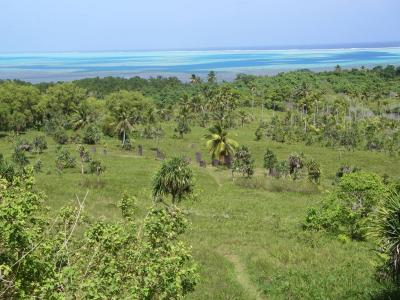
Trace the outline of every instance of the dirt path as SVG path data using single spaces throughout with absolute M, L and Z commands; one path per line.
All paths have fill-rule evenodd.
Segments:
M 254 299 L 259 300 L 266 300 L 266 298 L 259 292 L 258 291 L 257 287 L 252 283 L 245 269 L 245 267 L 242 263 L 237 255 L 233 254 L 229 254 L 223 251 L 219 250 L 217 251 L 226 258 L 229 262 L 233 264 L 236 276 L 236 279 L 241 286 L 246 290 L 249 296 Z

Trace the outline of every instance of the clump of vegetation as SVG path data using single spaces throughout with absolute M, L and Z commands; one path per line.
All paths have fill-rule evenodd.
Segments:
M 21 167 L 23 167 L 29 164 L 29 160 L 25 152 L 25 150 L 17 145 L 14 150 L 14 151 L 12 155 L 12 159 L 15 164 Z
M 46 136 L 41 135 L 35 137 L 32 142 L 33 151 L 36 153 L 40 154 L 45 150 L 48 148 L 47 141 L 45 137 Z
M 221 165 L 224 165 L 229 158 L 233 157 L 236 149 L 239 145 L 236 141 L 230 138 L 228 132 L 223 128 L 221 124 L 217 124 L 212 127 L 209 130 L 210 133 L 205 135 L 205 137 L 207 140 L 207 147 L 211 155 L 211 160 L 218 159 Z
M 171 197 L 172 204 L 176 204 L 193 194 L 193 173 L 189 166 L 189 164 L 187 160 L 181 157 L 176 157 L 164 162 L 161 168 L 156 175 L 153 181 L 153 196 L 156 202 L 164 202 L 165 198 L 169 196 Z
M 41 159 L 37 159 L 39 160 L 36 160 L 33 166 L 33 169 L 35 173 L 40 173 L 42 171 L 43 163 Z
M 67 144 L 69 139 L 68 136 L 67 132 L 64 128 L 60 127 L 56 129 L 53 134 L 53 138 L 55 141 L 57 143 L 61 145 Z
M 299 155 L 296 153 L 294 153 L 289 156 L 288 161 L 289 174 L 292 176 L 293 180 L 295 180 L 299 178 L 300 176 L 300 172 L 303 168 L 304 164 L 304 157 L 303 155 Z
M 268 149 L 267 149 L 264 155 L 263 160 L 263 167 L 267 170 L 269 175 L 272 176 L 273 176 L 276 170 L 277 164 L 278 164 L 278 160 L 275 154 L 272 150 Z
M 122 196 L 121 200 L 119 201 L 118 206 L 121 210 L 122 217 L 126 219 L 132 219 L 135 213 L 136 209 L 136 205 L 137 201 L 136 197 L 131 196 L 125 191 Z
M 249 150 L 247 146 L 242 146 L 235 152 L 234 157 L 232 169 L 232 174 L 233 176 L 235 172 L 240 173 L 245 177 L 247 178 L 251 178 L 251 177 L 254 173 L 254 159 L 253 159 Z
M 396 285 L 400 287 L 400 255 L 399 251 L 400 245 L 400 195 L 396 194 L 391 196 L 381 203 L 373 219 L 372 234 L 376 239 L 379 250 L 381 262 L 377 270 L 379 276 L 385 279 L 393 280 Z
M 379 176 L 372 173 L 357 172 L 344 175 L 333 193 L 327 196 L 322 202 L 320 207 L 316 208 L 309 208 L 304 226 L 307 230 L 325 230 L 337 235 L 345 235 L 352 239 L 361 240 L 365 238 L 367 231 L 367 225 L 371 220 L 371 214 L 379 202 L 387 198 L 389 194 L 388 188 L 384 184 Z
M 91 145 L 98 144 L 101 139 L 101 131 L 99 127 L 93 124 L 89 124 L 91 125 L 86 126 L 83 132 L 83 136 L 82 139 L 83 143 Z
M 312 159 L 311 159 L 306 162 L 306 163 L 308 179 L 312 182 L 316 184 L 319 184 L 321 175 L 321 169 L 319 163 Z
M 75 168 L 76 166 L 76 159 L 68 150 L 61 147 L 57 149 L 56 164 L 57 169 L 61 170 L 71 168 Z
M 38 298 L 44 299 L 55 298 L 123 298 L 148 299 L 154 297 L 158 299 L 180 299 L 193 290 L 198 281 L 197 267 L 186 245 L 180 241 L 180 236 L 185 232 L 188 222 L 179 208 L 169 209 L 151 208 L 142 225 L 137 228 L 131 219 L 130 206 L 124 206 L 123 221 L 113 223 L 108 221 L 94 219 L 87 223 L 82 216 L 87 195 L 82 199 L 78 199 L 77 205 L 62 208 L 50 221 L 43 203 L 46 196 L 34 190 L 32 171 L 27 169 L 24 176 L 10 182 L 0 179 L 0 195 L 1 203 L 0 226 L 3 232 L 0 236 L 2 263 L 0 267 L 1 273 L 0 290 L 4 299 Z M 83 234 L 75 234 L 80 230 Z

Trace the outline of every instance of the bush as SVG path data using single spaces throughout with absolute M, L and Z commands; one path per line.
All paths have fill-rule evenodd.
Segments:
M 8 181 L 11 182 L 13 179 L 16 172 L 15 171 L 13 165 L 6 160 L 4 158 L 2 153 L 0 153 L 0 178 L 4 178 Z
M 68 150 L 61 148 L 57 149 L 56 165 L 59 170 L 70 168 L 75 168 L 76 166 L 76 158 L 73 156 L 71 154 Z
M 400 247 L 400 195 L 396 194 L 383 201 L 375 216 L 372 228 L 373 236 L 377 238 L 378 250 L 382 262 L 378 269 L 378 274 L 385 279 L 392 279 L 398 287 L 400 284 L 400 255 L 399 251 Z
M 267 149 L 265 154 L 264 155 L 264 165 L 263 163 L 264 168 L 268 170 L 268 174 L 271 175 L 273 175 L 274 171 L 275 170 L 278 163 L 278 161 L 276 155 L 269 149 Z
M 300 175 L 300 171 L 301 171 L 304 165 L 304 157 L 303 155 L 299 155 L 296 153 L 292 153 L 294 154 L 289 155 L 288 162 L 289 173 L 292 177 L 294 181 L 295 180 L 298 179 Z
M 93 125 L 90 125 L 86 127 L 83 133 L 83 137 L 82 139 L 85 144 L 89 144 L 91 145 L 96 144 L 100 141 L 101 137 L 101 131 L 97 126 Z
M 59 128 L 55 130 L 53 134 L 53 138 L 55 141 L 57 143 L 61 145 L 66 144 L 68 141 L 68 137 L 67 133 L 65 129 L 61 127 L 59 127 Z
M 250 178 L 254 173 L 254 159 L 252 159 L 251 154 L 249 150 L 246 146 L 242 146 L 235 152 L 232 170 L 232 175 L 236 172 L 238 172 L 242 174 L 242 176 L 247 176 L 245 177 Z
M 91 174 L 96 174 L 98 176 L 105 172 L 106 169 L 102 162 L 99 160 L 91 160 L 89 164 L 89 169 Z
M 383 183 L 380 177 L 376 174 L 359 172 L 355 173 L 345 174 L 339 183 L 334 192 L 325 198 L 319 208 L 310 208 L 307 213 L 304 228 L 312 230 L 325 230 L 337 235 L 344 234 L 353 239 L 364 239 L 367 231 L 367 224 L 371 219 L 371 213 L 376 207 L 380 201 L 387 198 L 389 194 L 389 190 Z
M 312 182 L 316 184 L 318 184 L 320 181 L 321 173 L 321 169 L 319 163 L 318 164 L 315 160 L 311 159 L 306 164 L 308 176 L 308 179 Z
M 33 140 L 33 142 L 32 143 L 34 152 L 41 154 L 39 153 L 41 153 L 48 148 L 47 143 L 45 136 L 36 136 Z
M 12 159 L 14 163 L 21 167 L 23 167 L 29 164 L 29 160 L 27 156 L 26 155 L 25 151 L 21 148 L 17 146 L 14 150 L 14 152 L 12 155 Z
M 40 159 L 38 159 L 33 166 L 33 169 L 35 173 L 40 173 L 42 170 L 43 163 L 42 162 Z

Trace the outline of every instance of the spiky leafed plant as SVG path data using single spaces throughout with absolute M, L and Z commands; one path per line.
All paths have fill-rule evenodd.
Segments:
M 381 276 L 392 279 L 398 287 L 400 284 L 400 195 L 395 195 L 384 200 L 377 212 L 372 228 L 372 235 L 377 238 L 379 248 L 384 258 L 384 263 L 379 267 L 378 271 Z
M 212 127 L 209 130 L 210 133 L 205 135 L 205 137 L 207 140 L 207 147 L 211 155 L 213 160 L 217 158 L 220 162 L 220 164 L 224 164 L 227 157 L 232 157 L 235 152 L 235 149 L 239 146 L 237 142 L 229 137 L 229 133 L 220 125 L 222 124 L 217 124 Z
M 188 161 L 181 157 L 175 157 L 165 162 L 164 162 L 161 168 L 157 173 L 153 181 L 153 196 L 156 201 L 160 201 L 167 196 L 171 196 L 172 200 L 172 204 L 175 204 L 183 199 L 193 193 L 193 173 L 189 166 Z

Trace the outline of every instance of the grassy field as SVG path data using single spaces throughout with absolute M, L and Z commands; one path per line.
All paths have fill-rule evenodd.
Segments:
M 301 227 L 307 208 L 320 200 L 323 195 L 333 188 L 332 182 L 338 168 L 344 164 L 350 164 L 381 175 L 399 176 L 400 163 L 398 157 L 391 157 L 381 153 L 361 151 L 348 152 L 316 146 L 307 146 L 300 144 L 282 144 L 266 141 L 255 141 L 253 136 L 258 122 L 254 122 L 232 131 L 232 136 L 241 144 L 248 145 L 256 162 L 256 175 L 254 180 L 264 184 L 250 188 L 240 180 L 233 181 L 230 171 L 212 167 L 200 168 L 195 162 L 195 152 L 199 151 L 210 162 L 203 136 L 206 132 L 205 128 L 193 127 L 192 132 L 181 139 L 172 139 L 174 123 L 163 124 L 166 134 L 159 142 L 159 147 L 167 156 L 184 155 L 192 159 L 192 167 L 195 173 L 198 197 L 197 201 L 182 203 L 192 224 L 185 238 L 193 248 L 193 253 L 201 271 L 201 280 L 195 292 L 186 299 L 366 299 L 384 298 L 389 287 L 377 282 L 374 277 L 376 258 L 372 244 L 365 242 L 342 242 L 338 239 L 322 233 L 304 232 Z M 56 144 L 48 137 L 49 149 L 40 155 L 28 154 L 32 163 L 39 158 L 43 161 L 43 171 L 36 176 L 37 187 L 48 195 L 47 203 L 53 211 L 75 200 L 75 194 L 82 196 L 89 190 L 86 213 L 92 217 L 121 218 L 117 204 L 124 190 L 138 198 L 138 219 L 142 218 L 152 204 L 151 193 L 151 181 L 161 162 L 155 159 L 155 152 L 150 149 L 157 146 L 156 140 L 135 140 L 134 145 L 143 144 L 144 156 L 136 156 L 136 150 L 129 152 L 120 150 L 118 139 L 105 138 L 92 155 L 102 159 L 108 169 L 101 179 L 101 186 L 96 186 L 96 178 L 89 175 L 81 175 L 78 168 L 60 173 L 55 168 L 55 155 Z M 262 160 L 266 147 L 276 151 L 279 159 L 286 159 L 291 152 L 301 152 L 321 163 L 323 174 L 321 185 L 315 188 L 302 179 L 302 183 L 294 185 L 290 179 L 275 180 L 263 175 Z M 0 151 L 10 158 L 13 144 L 6 135 L 0 139 Z M 76 153 L 76 146 L 71 144 L 65 147 Z M 28 132 L 26 138 L 36 136 L 37 132 Z M 107 156 L 102 152 L 107 148 Z

